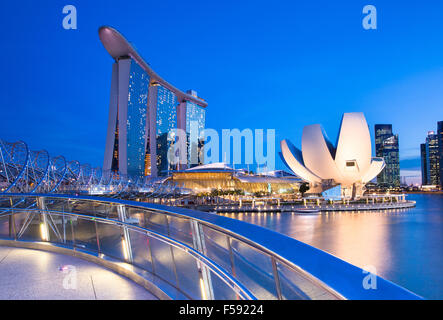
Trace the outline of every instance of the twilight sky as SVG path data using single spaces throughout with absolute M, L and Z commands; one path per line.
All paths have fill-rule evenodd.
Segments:
M 424 141 L 427 131 L 436 129 L 436 122 L 443 119 L 443 4 L 439 1 L 333 1 L 303 0 L 293 1 L 229 0 L 95 1 L 26 0 L 2 3 L 0 13 L 2 48 L 0 87 L 2 97 L 0 138 L 9 141 L 24 140 L 33 150 L 46 149 L 52 155 L 62 154 L 70 160 L 75 159 L 96 166 L 102 166 L 107 122 L 112 59 L 100 43 L 97 31 L 101 25 L 110 25 L 119 30 L 136 48 L 157 73 L 182 90 L 193 88 L 208 102 L 206 126 L 213 129 L 276 128 L 277 152 L 280 139 L 288 138 L 296 145 L 301 145 L 302 126 L 320 122 L 334 142 L 342 112 L 364 111 L 373 137 L 373 125 L 377 123 L 392 123 L 394 131 L 399 134 L 402 175 L 410 182 L 420 182 L 419 173 L 419 144 Z M 377 30 L 363 30 L 362 25 L 362 9 L 367 3 L 377 7 Z M 62 29 L 62 8 L 68 4 L 76 5 L 78 30 Z M 277 168 L 285 168 L 280 160 L 276 158 Z

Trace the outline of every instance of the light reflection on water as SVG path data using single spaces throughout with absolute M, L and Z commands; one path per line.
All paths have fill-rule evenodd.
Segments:
M 429 299 L 443 299 L 443 195 L 428 195 L 410 194 L 407 199 L 418 201 L 416 208 L 398 210 L 373 212 L 336 212 L 317 214 L 283 213 L 241 213 L 227 214 L 226 216 L 263 226 L 287 235 L 326 251 L 338 257 L 362 268 L 373 265 L 377 270 L 377 274 Z

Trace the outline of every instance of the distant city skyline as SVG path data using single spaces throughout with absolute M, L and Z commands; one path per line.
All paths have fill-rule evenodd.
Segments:
M 105 24 L 114 26 L 134 42 L 146 61 L 163 76 L 180 88 L 196 88 L 212 106 L 206 117 L 206 127 L 220 131 L 225 128 L 276 128 L 276 142 L 286 138 L 299 142 L 302 126 L 321 122 L 333 139 L 338 133 L 337 123 L 344 112 L 363 111 L 371 128 L 377 123 L 391 123 L 400 137 L 400 157 L 401 175 L 409 182 L 420 182 L 420 145 L 429 130 L 434 130 L 436 120 L 443 120 L 443 22 L 440 17 L 443 7 L 442 2 L 432 1 L 425 6 L 419 3 L 374 2 L 378 15 L 376 30 L 364 30 L 361 25 L 365 1 L 331 3 L 327 1 L 284 1 L 271 4 L 265 1 L 212 3 L 205 1 L 188 1 L 181 3 L 166 0 L 161 2 L 149 1 L 134 3 L 116 1 L 72 2 L 78 13 L 77 30 L 64 30 L 62 24 L 64 2 L 56 1 L 42 5 L 34 1 L 8 2 L 0 14 L 3 40 L 8 56 L 0 62 L 2 72 L 3 120 L 0 130 L 0 138 L 10 141 L 24 140 L 34 149 L 46 149 L 52 154 L 58 154 L 96 166 L 102 166 L 107 123 L 112 58 L 107 56 L 98 38 L 97 28 Z M 277 170 L 284 166 L 276 156 Z
M 429 130 L 425 140 L 420 146 L 421 156 L 421 169 L 422 185 L 431 185 L 442 186 L 443 170 L 443 121 L 438 121 L 436 125 L 436 130 Z

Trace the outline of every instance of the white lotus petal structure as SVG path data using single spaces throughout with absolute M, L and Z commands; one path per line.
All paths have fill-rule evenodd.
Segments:
M 310 183 L 309 193 L 318 193 L 341 184 L 342 197 L 358 198 L 363 194 L 365 184 L 373 179 L 383 170 L 385 163 L 382 158 L 371 158 L 371 140 L 368 126 L 363 113 L 356 112 L 354 113 L 345 113 L 342 118 L 339 135 L 335 146 L 329 141 L 320 124 L 305 126 L 303 130 L 301 151 L 295 147 L 287 140 L 281 140 L 281 151 L 280 155 L 285 164 L 298 176 Z

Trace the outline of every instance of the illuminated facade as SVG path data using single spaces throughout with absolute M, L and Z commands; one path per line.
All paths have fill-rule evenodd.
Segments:
M 203 131 L 205 127 L 205 109 L 200 106 L 196 104 L 191 102 L 186 102 L 186 126 L 187 150 L 188 162 L 191 168 L 200 165 L 204 164 L 204 156 L 202 152 L 203 141 L 204 141 Z
M 393 134 L 391 124 L 375 124 L 375 140 L 376 156 L 384 159 L 386 165 L 377 177 L 377 184 L 384 187 L 400 187 L 400 172 L 399 149 L 399 142 L 398 135 Z
M 155 120 L 156 118 L 156 131 L 155 136 L 156 138 L 155 151 L 150 154 L 156 154 L 156 159 L 158 174 L 161 175 L 167 174 L 169 170 L 176 169 L 168 161 L 168 152 L 169 148 L 173 143 L 175 138 L 174 131 L 177 127 L 177 96 L 170 90 L 160 85 L 155 87 L 156 91 L 155 95 L 156 113 Z
M 341 189 L 341 196 L 347 198 L 360 198 L 365 190 L 364 185 L 373 179 L 383 170 L 385 163 L 382 158 L 371 158 L 371 141 L 368 126 L 363 113 L 345 113 L 342 118 L 337 145 L 333 145 L 328 139 L 322 127 L 318 124 L 303 127 L 302 144 L 302 150 L 297 149 L 287 140 L 281 140 L 281 156 L 284 163 L 298 176 L 311 184 L 308 193 L 321 193 L 339 185 Z
M 443 121 L 438 121 L 437 126 L 437 136 L 439 153 L 439 170 L 440 186 L 442 190 L 443 188 Z
M 204 127 L 206 102 L 198 97 L 195 91 L 184 93 L 167 82 L 154 72 L 151 68 L 121 34 L 115 29 L 108 27 L 100 27 L 99 32 L 100 40 L 108 52 L 115 60 L 113 66 L 107 135 L 103 168 L 104 172 L 114 171 L 127 176 L 134 177 L 166 175 L 170 170 L 190 168 L 193 159 L 190 154 L 193 136 L 199 137 Z M 179 164 L 174 164 L 168 160 L 168 153 L 172 144 L 176 141 L 176 128 L 184 131 L 188 137 L 186 151 L 173 153 L 173 157 L 180 157 Z M 192 122 L 197 122 L 195 134 L 193 130 Z M 200 140 L 197 140 L 197 148 L 201 147 Z M 197 164 L 203 161 L 197 157 Z
M 429 131 L 424 146 L 424 152 L 422 152 L 422 175 L 424 172 L 422 184 L 425 185 L 440 185 L 440 159 L 439 152 L 440 154 L 438 136 L 434 131 Z
M 427 166 L 426 148 L 426 144 L 424 143 L 422 144 L 420 144 L 421 162 L 421 169 L 422 185 L 428 185 Z
M 286 192 L 293 193 L 298 191 L 301 181 L 300 179 L 293 176 L 276 177 L 272 176 L 245 175 L 229 167 L 223 163 L 213 163 L 199 166 L 185 170 L 173 172 L 170 178 L 171 180 L 184 188 L 189 189 L 193 194 L 204 193 L 209 193 L 213 190 L 229 191 L 240 190 L 246 194 L 251 194 L 259 192 L 266 193 L 282 193 Z

